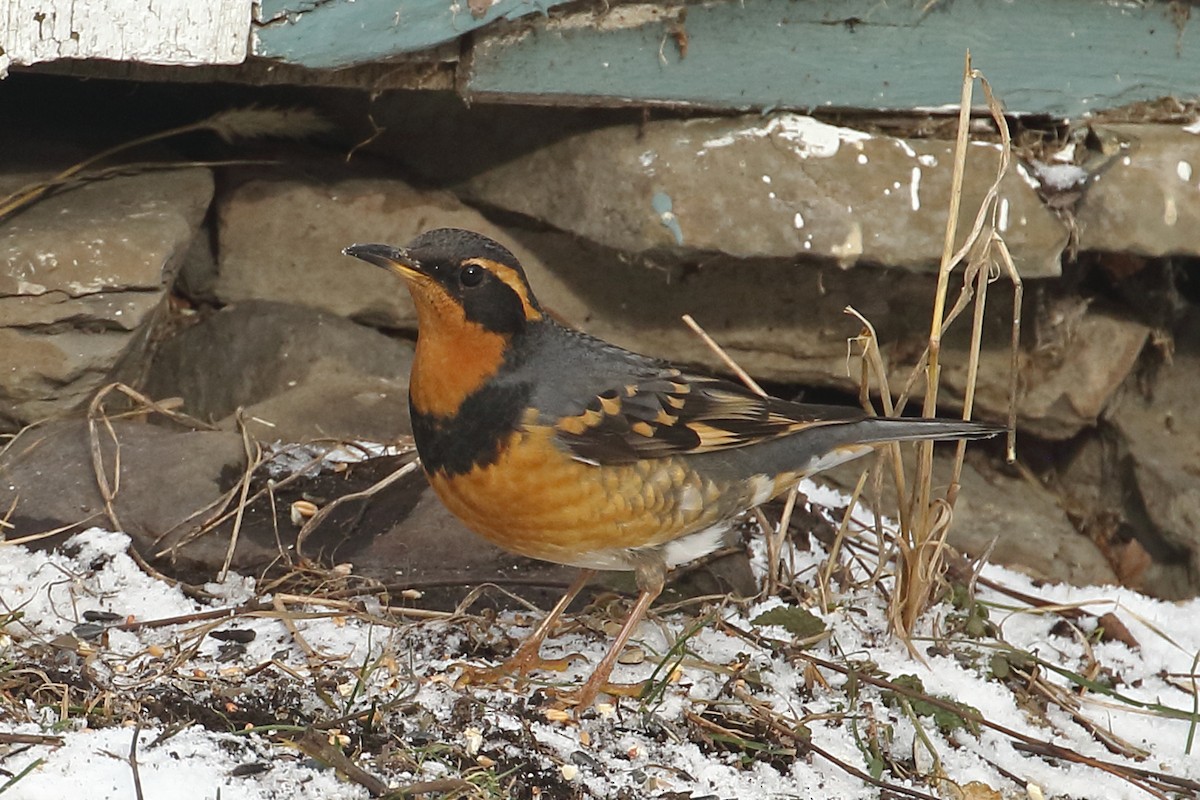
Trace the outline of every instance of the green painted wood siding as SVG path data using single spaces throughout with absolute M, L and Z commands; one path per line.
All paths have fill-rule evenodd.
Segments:
M 498 20 L 545 14 L 553 7 L 563 5 L 566 0 L 499 0 L 476 17 L 467 0 L 357 0 L 263 0 L 257 16 L 261 24 L 255 33 L 254 53 L 259 56 L 276 59 L 315 69 L 327 69 L 385 60 L 391 57 L 423 51 L 454 41 L 466 34 Z
M 331 1 L 263 0 L 262 18 L 275 20 L 258 31 L 255 53 L 312 67 L 346 66 L 420 51 L 474 32 L 469 58 L 460 63 L 459 84 L 473 97 L 545 103 L 666 103 L 737 109 L 838 107 L 889 111 L 939 107 L 957 102 L 962 58 L 967 47 L 1012 111 L 1074 117 L 1088 111 L 1167 96 L 1189 99 L 1200 95 L 1200 22 L 1176 17 L 1176 7 L 1160 0 L 1144 3 L 1109 0 L 941 0 L 721 0 L 680 6 L 615 3 L 603 12 L 594 4 L 502 0 L 476 18 L 465 0 Z M 679 45 L 686 32 L 686 56 Z

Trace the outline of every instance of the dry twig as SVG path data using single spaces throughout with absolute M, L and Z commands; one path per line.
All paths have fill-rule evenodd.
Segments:
M 137 147 L 194 132 L 207 131 L 214 133 L 228 142 L 246 138 L 274 137 L 281 138 L 305 138 L 329 131 L 330 124 L 309 109 L 269 109 L 249 107 L 222 111 L 203 120 L 140 137 L 116 145 L 71 166 L 48 179 L 31 183 L 0 199 L 0 221 L 36 202 L 55 190 L 87 178 L 108 177 L 121 168 L 109 168 L 92 175 L 86 175 L 86 170 L 114 156 Z

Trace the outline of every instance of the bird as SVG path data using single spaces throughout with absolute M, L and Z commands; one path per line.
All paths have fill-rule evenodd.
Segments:
M 558 322 L 538 301 L 519 261 L 507 247 L 482 234 L 452 227 L 424 231 L 407 245 L 353 244 L 342 252 L 400 276 L 412 298 L 417 319 L 417 337 L 409 387 L 412 434 L 424 474 L 441 502 L 470 529 L 506 551 L 581 569 L 578 577 L 515 653 L 491 674 L 527 674 L 539 667 L 541 645 L 563 612 L 598 570 L 633 571 L 640 593 L 605 656 L 578 690 L 562 693 L 577 709 L 591 707 L 602 693 L 614 693 L 607 681 L 626 643 L 663 587 L 668 570 L 718 550 L 740 514 L 785 492 L 803 477 L 868 453 L 893 441 L 987 438 L 1006 429 L 985 423 L 941 418 L 885 418 L 850 407 L 806 404 L 758 394 L 741 385 L 628 350 Z

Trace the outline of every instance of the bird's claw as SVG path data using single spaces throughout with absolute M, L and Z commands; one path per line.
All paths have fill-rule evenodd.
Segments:
M 586 660 L 586 656 L 578 653 L 571 653 L 561 658 L 547 659 L 535 654 L 529 654 L 518 652 L 514 656 L 495 666 L 485 667 L 463 664 L 461 673 L 455 682 L 456 688 L 471 685 L 496 685 L 506 678 L 510 678 L 519 683 L 524 681 L 530 673 L 536 670 L 563 672 L 570 668 L 573 661 Z

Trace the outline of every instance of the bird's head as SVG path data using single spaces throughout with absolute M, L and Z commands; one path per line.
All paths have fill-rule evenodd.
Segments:
M 404 248 L 375 244 L 354 244 L 342 252 L 386 269 L 403 278 L 414 301 L 418 319 L 418 338 L 409 389 L 411 406 L 416 413 L 441 418 L 457 416 L 467 398 L 479 392 L 499 372 L 510 355 L 516 337 L 544 317 L 516 257 L 503 246 L 482 235 L 465 230 L 444 228 L 424 232 Z
M 393 272 L 404 279 L 413 298 L 422 330 L 448 325 L 477 326 L 487 333 L 509 335 L 522 331 L 528 322 L 542 319 L 543 313 L 530 288 L 520 263 L 509 250 L 486 236 L 462 229 L 442 228 L 424 232 L 404 248 L 378 244 L 354 244 L 344 249 L 344 253 Z

